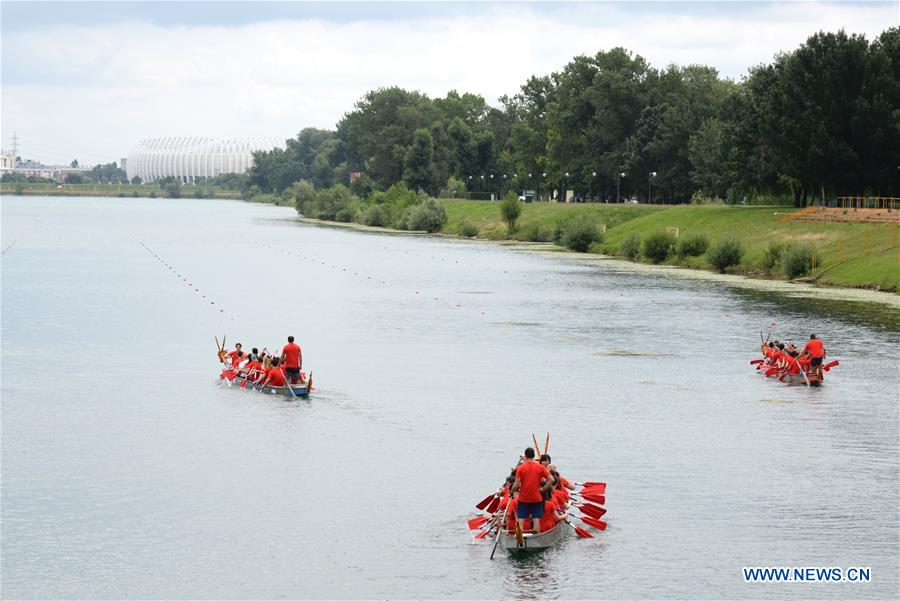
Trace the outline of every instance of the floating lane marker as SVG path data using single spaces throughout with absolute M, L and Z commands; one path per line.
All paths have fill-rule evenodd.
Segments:
M 200 289 L 195 287 L 191 281 L 185 276 L 179 273 L 148 246 L 139 240 L 138 242 L 148 253 L 159 261 L 163 266 L 167 267 L 169 271 L 173 272 L 179 280 L 186 284 L 192 292 L 199 294 L 204 299 L 208 300 L 206 295 L 200 293 Z M 225 315 L 225 310 L 221 308 L 218 308 L 218 312 Z M 209 300 L 209 305 L 216 305 L 215 301 Z M 233 321 L 233 317 L 228 318 Z
M 0 256 L 7 254 L 15 245 L 17 241 L 18 240 L 13 240 L 1 253 L 0 251 Z

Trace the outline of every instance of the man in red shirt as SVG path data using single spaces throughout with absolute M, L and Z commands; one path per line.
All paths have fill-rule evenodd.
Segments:
M 245 353 L 242 350 L 242 346 L 240 342 L 235 345 L 235 350 L 228 353 L 226 355 L 227 358 L 231 359 L 231 366 L 236 369 L 239 365 L 246 357 Z
M 823 343 L 820 339 L 816 338 L 815 334 L 811 334 L 810 339 L 805 346 L 803 350 L 803 355 L 809 357 L 810 365 L 810 369 L 815 369 L 818 378 L 822 379 L 823 375 L 822 370 L 822 365 L 823 359 L 826 355 Z
M 520 528 L 524 531 L 526 518 L 531 517 L 534 531 L 540 532 L 540 519 L 543 515 L 544 503 L 542 489 L 552 487 L 552 478 L 546 467 L 535 461 L 535 450 L 529 446 L 525 451 L 523 461 L 517 468 L 515 473 L 516 479 L 513 490 L 518 492 L 517 517 Z
M 262 372 L 262 365 L 251 355 L 250 360 L 243 366 L 242 373 L 250 383 L 257 382 Z
M 287 336 L 288 344 L 284 346 L 281 357 L 281 361 L 284 365 L 286 378 L 289 378 L 292 384 L 296 384 L 300 377 L 300 372 L 302 365 L 302 352 L 300 346 L 294 343 L 294 336 Z
M 285 376 L 282 370 L 279 366 L 280 360 L 277 356 L 272 361 L 272 367 L 268 372 L 265 380 L 263 381 L 262 386 L 275 386 L 277 387 L 284 386 L 286 381 Z

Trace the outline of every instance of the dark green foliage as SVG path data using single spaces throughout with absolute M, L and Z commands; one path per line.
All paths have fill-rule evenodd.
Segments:
M 666 232 L 655 232 L 647 237 L 643 243 L 643 255 L 653 263 L 660 263 L 666 260 L 671 253 L 675 245 L 675 238 Z
M 806 275 L 812 267 L 812 249 L 809 245 L 799 244 L 791 244 L 784 247 L 782 252 L 780 261 L 783 273 L 790 278 L 797 278 Z
M 723 237 L 716 242 L 711 248 L 708 253 L 708 258 L 711 264 L 723 273 L 729 267 L 735 266 L 739 264 L 743 255 L 743 249 L 740 243 L 735 239 L 728 237 Z
M 169 182 L 164 185 L 163 190 L 165 195 L 169 198 L 181 198 L 181 184 L 180 180 L 175 180 Z
M 382 227 L 388 224 L 385 218 L 385 212 L 382 206 L 378 205 L 372 205 L 363 210 L 361 220 L 363 224 L 369 226 Z
M 766 249 L 763 251 L 762 266 L 768 271 L 773 271 L 780 266 L 783 251 L 785 247 L 785 244 L 780 242 L 770 242 Z
M 556 240 L 557 228 L 542 224 L 533 223 L 523 230 L 521 236 L 525 240 L 535 242 L 552 242 Z
M 675 247 L 675 251 L 678 257 L 682 258 L 690 256 L 699 256 L 705 253 L 709 245 L 708 235 L 701 233 L 693 233 L 678 238 Z
M 79 173 L 69 173 L 65 179 L 65 183 L 70 184 L 83 184 L 85 180 L 83 176 Z
M 430 233 L 440 231 L 447 222 L 447 216 L 444 207 L 436 202 L 432 199 L 428 199 L 418 205 L 410 208 L 407 213 L 406 229 L 418 231 L 426 231 Z
M 341 184 L 336 185 L 336 186 L 317 191 L 314 198 L 309 216 L 324 220 L 333 221 L 341 221 L 350 222 L 352 214 L 349 211 L 354 197 L 348 188 Z
M 148 196 L 151 198 L 155 198 L 157 197 L 157 193 L 155 190 L 151 190 Z
M 584 214 L 576 214 L 560 223 L 557 231 L 556 242 L 560 245 L 579 252 L 587 252 L 594 243 L 601 241 L 602 237 L 595 223 Z
M 522 211 L 522 206 L 515 193 L 509 192 L 503 199 L 500 204 L 500 212 L 502 220 L 506 223 L 509 233 L 515 233 L 517 228 L 517 221 Z
M 315 208 L 314 204 L 316 195 L 316 191 L 312 184 L 305 180 L 301 180 L 296 182 L 291 186 L 290 191 L 294 199 L 295 207 L 299 215 L 308 216 Z
M 138 176 L 136 176 L 131 179 L 131 184 L 136 185 L 141 185 L 142 183 L 142 179 Z M 70 176 L 66 178 L 68 182 L 68 179 L 72 176 Z M 73 182 L 71 183 L 76 183 L 74 182 Z
M 640 235 L 633 231 L 622 243 L 619 248 L 619 254 L 631 260 L 636 260 L 640 254 L 641 246 L 641 239 Z
M 460 224 L 459 229 L 459 235 L 470 238 L 478 235 L 479 231 L 478 227 L 470 222 L 465 221 Z

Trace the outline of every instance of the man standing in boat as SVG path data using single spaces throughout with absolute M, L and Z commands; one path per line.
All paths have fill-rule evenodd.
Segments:
M 284 366 L 286 378 L 294 385 L 299 381 L 302 362 L 302 352 L 300 346 L 294 343 L 294 336 L 287 336 L 288 344 L 284 346 L 281 357 L 281 361 Z
M 544 505 L 543 490 L 546 484 L 548 489 L 552 486 L 552 478 L 549 471 L 542 464 L 535 461 L 535 450 L 529 446 L 525 451 L 524 461 L 516 468 L 515 474 L 516 478 L 513 490 L 518 492 L 517 517 L 520 529 L 524 531 L 527 518 L 531 517 L 534 532 L 540 532 L 540 520 L 543 516 Z
M 810 339 L 805 346 L 803 350 L 803 355 L 809 357 L 810 361 L 810 370 L 815 369 L 818 379 L 823 379 L 822 367 L 823 359 L 825 356 L 825 350 L 822 342 L 814 333 L 810 335 Z

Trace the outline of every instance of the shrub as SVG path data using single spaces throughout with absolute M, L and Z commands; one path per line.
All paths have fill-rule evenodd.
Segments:
M 132 191 L 131 195 L 133 198 L 137 198 L 138 196 L 138 192 L 135 190 L 136 191 Z
M 181 186 L 180 182 L 176 181 L 165 184 L 164 189 L 165 195 L 169 198 L 181 198 Z
M 440 231 L 447 222 L 447 216 L 444 207 L 436 202 L 432 199 L 428 199 L 421 204 L 408 209 L 406 223 L 406 228 L 410 230 L 425 231 L 432 233 Z
M 503 199 L 500 204 L 501 217 L 507 225 L 509 233 L 515 233 L 517 225 L 517 221 L 522 211 L 521 203 L 515 193 L 509 192 Z
M 157 196 L 157 194 L 155 190 L 151 190 L 149 194 L 149 197 L 152 198 L 156 198 Z
M 351 206 L 355 198 L 347 187 L 342 184 L 338 184 L 333 187 L 320 190 L 316 192 L 312 204 L 312 208 L 311 215 L 319 219 L 333 221 L 340 221 L 349 222 L 352 218 L 354 207 Z
M 619 254 L 631 260 L 636 260 L 640 254 L 641 244 L 641 239 L 639 234 L 633 231 L 622 243 L 619 248 Z
M 796 278 L 806 275 L 810 270 L 812 266 L 812 249 L 809 245 L 792 244 L 784 247 L 780 260 L 783 273 L 790 278 Z
M 464 181 L 451 176 L 448 179 L 444 187 L 439 192 L 439 198 L 466 198 L 467 194 L 467 189 Z
M 762 266 L 769 271 L 774 271 L 780 264 L 785 245 L 780 242 L 770 242 L 766 249 L 763 251 Z
M 124 192 L 118 192 L 117 195 L 117 197 L 122 198 L 125 196 Z
M 363 211 L 362 218 L 362 223 L 367 226 L 382 227 L 385 225 L 385 213 L 380 205 L 371 205 Z
M 721 273 L 725 272 L 726 268 L 739 264 L 743 254 L 743 249 L 740 243 L 734 239 L 729 237 L 725 237 L 718 240 L 708 253 L 708 257 L 711 264 L 718 269 Z
M 460 224 L 459 229 L 459 235 L 470 238 L 477 236 L 479 232 L 479 228 L 475 225 L 467 221 L 465 221 Z
M 560 224 L 558 229 L 556 238 L 557 244 L 579 252 L 587 252 L 594 243 L 601 241 L 602 237 L 596 226 L 596 224 L 584 215 L 579 214 L 571 217 Z
M 292 185 L 288 190 L 294 199 L 295 208 L 299 215 L 303 215 L 314 210 L 314 205 L 316 193 L 314 186 L 308 180 L 299 180 Z
M 666 260 L 674 247 L 675 242 L 675 238 L 666 232 L 656 232 L 651 234 L 644 240 L 643 247 L 643 255 L 654 263 L 660 263 Z
M 678 238 L 675 247 L 675 251 L 678 256 L 682 258 L 688 256 L 699 256 L 705 253 L 709 244 L 708 237 L 703 233 L 696 233 Z
M 538 224 L 530 224 L 522 233 L 523 239 L 533 242 L 551 242 L 555 240 L 557 235 L 556 228 L 550 225 Z

